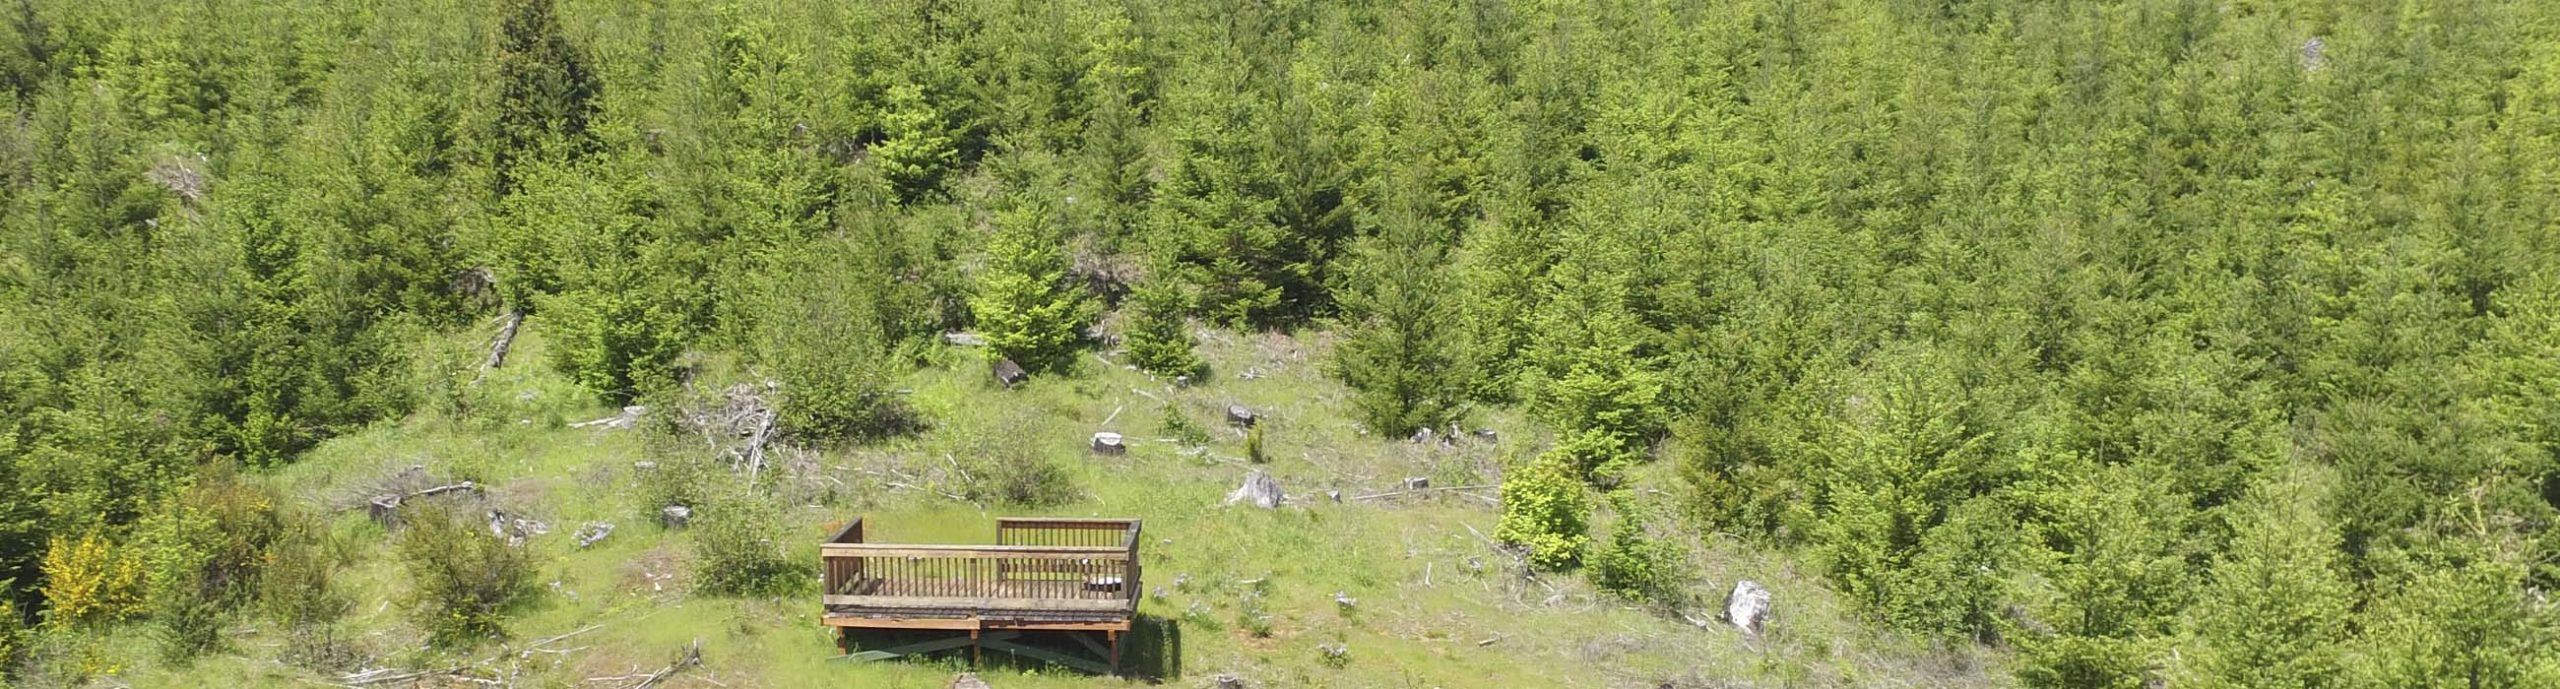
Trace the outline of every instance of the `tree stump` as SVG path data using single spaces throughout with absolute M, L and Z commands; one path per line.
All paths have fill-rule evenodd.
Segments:
M 1004 387 L 1009 388 L 1015 387 L 1028 377 L 1028 372 L 1018 364 L 1009 359 L 998 359 L 991 367 L 992 374 Z
M 1121 434 L 1108 432 L 1098 432 L 1093 435 L 1091 443 L 1091 449 L 1096 455 L 1113 456 L 1126 454 L 1127 447 Z

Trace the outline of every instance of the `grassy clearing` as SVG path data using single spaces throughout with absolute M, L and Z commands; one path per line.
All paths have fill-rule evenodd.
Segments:
M 794 555 L 815 562 L 815 541 L 848 518 L 867 514 L 875 540 L 976 542 L 992 538 L 992 515 L 1136 516 L 1146 519 L 1144 616 L 1155 624 L 1133 656 L 1148 678 L 1118 680 L 1032 666 L 985 669 L 995 687 L 1191 686 L 1230 672 L 1267 687 L 1716 686 L 1731 680 L 1758 686 L 1977 686 L 2001 681 L 1981 650 L 1938 651 L 1870 634 L 1789 558 L 1714 537 L 1688 539 L 1696 617 L 1707 618 L 1735 578 L 1758 579 L 1778 594 L 1780 616 L 1767 636 L 1749 639 L 1719 623 L 1702 628 L 1601 596 L 1575 576 L 1522 577 L 1509 557 L 1489 546 L 1495 506 L 1456 491 L 1419 498 L 1359 500 L 1418 475 L 1444 487 L 1496 482 L 1504 454 L 1534 449 L 1537 434 L 1503 413 L 1478 414 L 1503 440 L 1441 448 L 1366 436 L 1335 412 L 1345 392 L 1319 370 L 1323 339 L 1209 333 L 1203 349 L 1218 373 L 1204 385 L 1180 390 L 1088 355 L 1082 374 L 999 391 L 972 350 L 945 351 L 910 382 L 912 402 L 936 422 L 927 433 L 882 444 L 789 457 L 762 491 L 787 505 Z M 699 639 L 705 663 L 661 687 L 942 687 L 958 660 L 839 664 L 807 594 L 747 600 L 693 595 L 689 535 L 646 521 L 633 462 L 661 460 L 671 451 L 636 430 L 570 429 L 567 423 L 613 413 L 543 368 L 538 331 L 518 341 L 517 365 L 489 378 L 465 421 L 430 413 L 333 441 L 272 479 L 315 508 L 337 510 L 332 527 L 349 553 L 339 580 L 359 603 L 337 632 L 374 667 L 430 668 L 498 659 L 530 687 L 618 686 L 665 665 L 678 650 Z M 413 465 L 441 478 L 482 481 L 491 506 L 550 524 L 526 544 L 542 554 L 542 594 L 509 617 L 512 639 L 453 654 L 427 651 L 402 602 L 406 584 L 383 530 L 353 508 L 372 486 Z M 232 652 L 174 668 L 139 659 L 117 674 L 132 685 L 286 686 L 330 677 L 279 661 L 296 641 L 247 621 L 234 631 Z M 954 500 L 962 459 L 991 443 L 1024 443 L 1065 470 L 1073 500 L 1030 511 Z M 1222 505 L 1223 497 L 1252 466 L 1221 411 L 1232 402 L 1265 414 L 1269 470 L 1291 494 L 1293 505 L 1270 511 Z M 121 658 L 151 659 L 148 636 L 130 628 L 96 640 Z M 1124 457 L 1090 457 L 1083 444 L 1095 430 L 1124 432 L 1135 445 Z M 1203 449 L 1165 440 L 1168 407 L 1212 436 Z M 620 525 L 603 544 L 578 550 L 571 533 L 597 520 Z M 515 644 L 596 626 L 554 647 L 570 653 L 526 653 Z M 1658 466 L 1637 474 L 1640 484 L 1669 489 Z

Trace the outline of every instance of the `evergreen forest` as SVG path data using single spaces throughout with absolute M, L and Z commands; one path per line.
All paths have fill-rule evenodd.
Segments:
M 719 0 L 6 0 L 0 3 L 0 315 L 0 686 L 939 686 L 969 658 L 848 665 L 815 626 L 819 540 L 855 516 L 909 538 L 964 539 L 991 514 L 1147 518 L 1148 668 L 1128 680 L 981 662 L 993 686 L 1441 686 L 2560 689 L 2560 3 L 2537 0 Z M 1278 510 L 1219 502 L 1249 472 L 1286 487 Z M 1725 619 L 1742 579 L 1775 593 L 1767 622 Z M 1093 431 L 1124 433 L 1127 455 L 1088 452 Z

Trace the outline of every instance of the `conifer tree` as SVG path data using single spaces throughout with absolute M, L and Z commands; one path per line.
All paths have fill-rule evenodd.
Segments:
M 1029 371 L 1058 372 L 1071 364 L 1084 327 L 1095 319 L 1097 308 L 1088 295 L 1068 280 L 1064 237 L 1044 209 L 1034 205 L 1000 212 L 995 233 L 988 246 L 989 264 L 978 277 L 976 295 L 969 301 L 982 333 L 988 338 L 990 355 L 1009 358 Z
M 2213 569 L 2188 620 L 2198 648 L 2193 655 L 2197 686 L 2215 688 L 2306 689 L 2339 686 L 2338 644 L 2344 640 L 2353 592 L 2336 567 L 2340 537 L 2329 519 L 2328 479 L 2307 466 L 2279 471 L 2235 509 L 2230 525 L 2235 541 Z
M 504 195 L 514 190 L 517 160 L 537 154 L 547 145 L 581 146 L 602 85 L 585 52 L 563 36 L 552 0 L 504 0 L 494 54 L 497 101 L 491 128 L 490 166 L 498 194 Z
M 1424 194 L 1408 187 L 1396 190 L 1383 215 L 1377 235 L 1363 239 L 1345 298 L 1347 332 L 1335 351 L 1332 373 L 1354 389 L 1351 410 L 1355 418 L 1383 437 L 1398 438 L 1416 429 L 1440 427 L 1459 415 L 1465 387 L 1457 363 L 1456 310 L 1443 271 L 1444 239 L 1432 219 L 1418 207 Z
M 1204 365 L 1194 350 L 1194 344 L 1187 319 L 1191 299 L 1179 281 L 1163 277 L 1143 281 L 1131 293 L 1124 343 L 1132 364 L 1151 374 L 1162 376 L 1199 375 Z
M 1629 291 L 1624 275 L 1604 271 L 1600 265 L 1624 254 L 1604 245 L 1596 245 L 1561 264 L 1550 274 L 1522 380 L 1524 402 L 1532 416 L 1559 429 L 1559 451 L 1573 455 L 1579 472 L 1607 480 L 1626 465 L 1640 459 L 1647 443 L 1661 430 L 1662 415 L 1656 404 L 1665 383 L 1648 348 L 1649 330 L 1628 305 Z

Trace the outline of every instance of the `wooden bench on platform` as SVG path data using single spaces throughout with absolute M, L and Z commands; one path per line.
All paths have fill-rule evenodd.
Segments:
M 1132 519 L 1000 518 L 994 545 L 895 544 L 866 542 L 860 518 L 822 544 L 824 624 L 836 629 L 848 660 L 868 661 L 970 647 L 974 658 L 986 648 L 1097 673 L 1118 674 L 1122 637 L 1130 631 L 1140 593 L 1139 520 Z M 852 629 L 967 632 L 889 648 L 853 652 Z M 1023 644 L 1023 634 L 1033 632 L 1070 639 L 1097 658 Z

